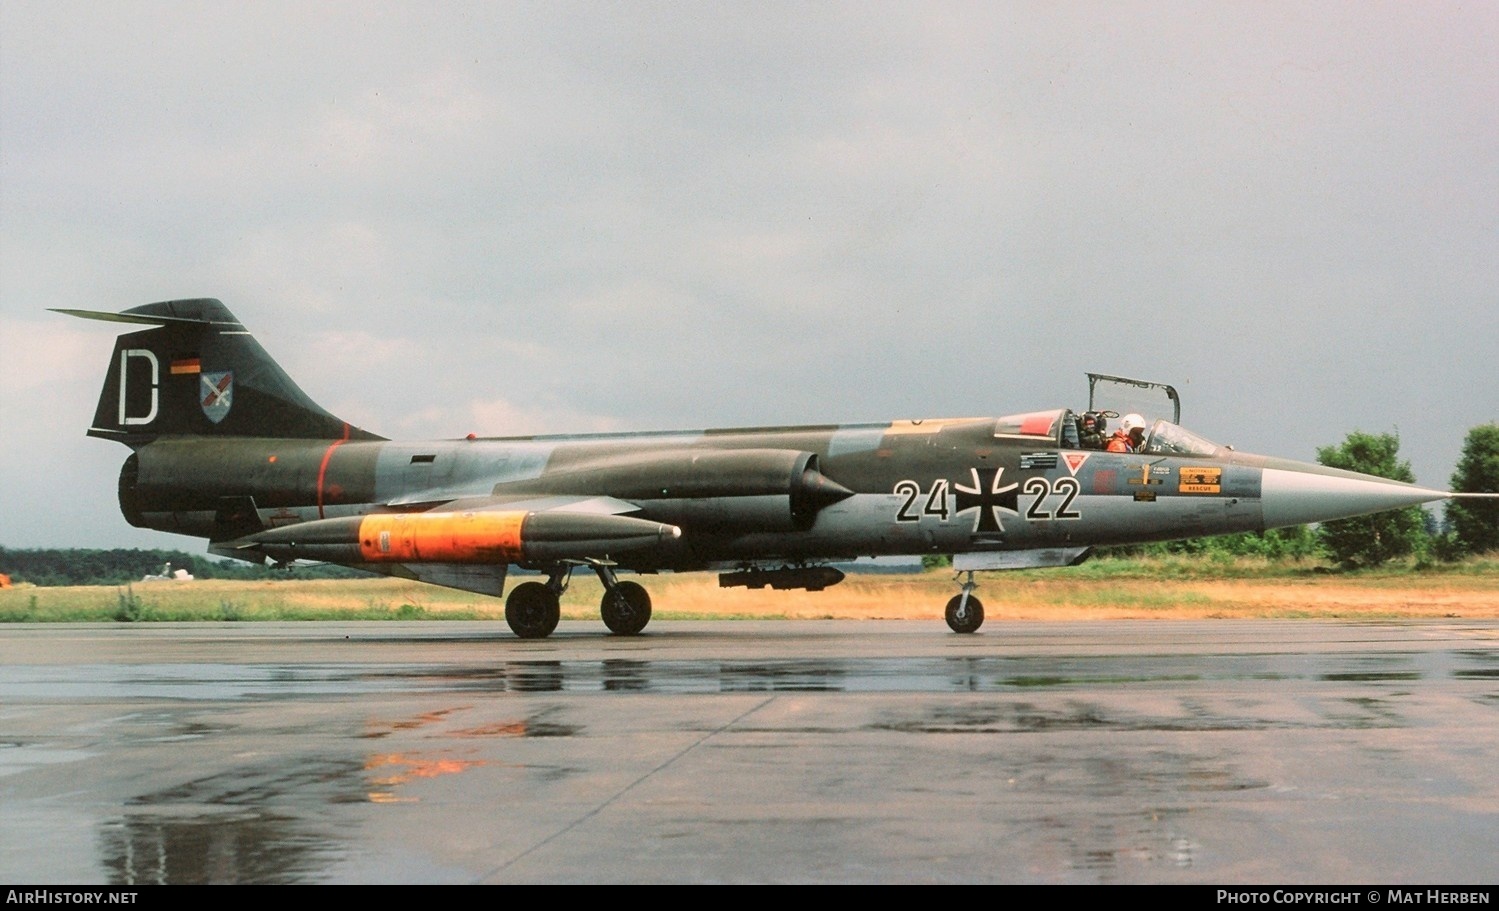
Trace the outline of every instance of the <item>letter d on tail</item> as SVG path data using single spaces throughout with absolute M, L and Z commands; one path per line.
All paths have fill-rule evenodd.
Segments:
M 159 410 L 160 364 L 156 354 L 148 349 L 133 349 L 121 348 L 119 365 L 118 426 L 150 425 L 156 418 Z

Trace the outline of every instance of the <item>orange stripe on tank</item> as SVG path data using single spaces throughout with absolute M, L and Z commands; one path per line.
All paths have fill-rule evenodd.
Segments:
M 524 511 L 505 512 L 455 513 L 381 514 L 366 516 L 359 526 L 359 543 L 362 559 L 368 562 L 510 563 L 521 559 L 521 527 L 527 515 Z

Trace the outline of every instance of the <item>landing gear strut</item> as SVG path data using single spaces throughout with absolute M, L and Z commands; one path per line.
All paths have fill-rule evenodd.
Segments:
M 506 620 L 514 633 L 522 639 L 538 639 L 548 637 L 556 628 L 560 619 L 560 598 L 568 585 L 573 567 L 569 565 L 557 565 L 548 570 L 548 582 L 527 581 L 516 586 L 506 600 Z M 651 618 L 651 600 L 645 588 L 638 583 L 618 580 L 609 564 L 593 563 L 593 567 L 605 589 L 600 608 L 602 618 L 607 627 L 616 635 L 635 635 L 642 631 Z
M 605 589 L 600 608 L 603 621 L 612 632 L 619 635 L 634 635 L 640 633 L 651 619 L 651 603 L 649 595 L 644 587 L 632 581 L 618 581 L 610 566 L 595 563 L 594 568 Z
M 544 583 L 533 581 L 524 582 L 514 588 L 507 599 L 505 612 L 507 623 L 518 637 L 525 639 L 538 639 L 547 637 L 554 631 L 560 620 L 560 596 L 567 586 L 570 569 L 558 567 L 550 571 L 548 582 Z
M 950 599 L 946 606 L 945 615 L 946 622 L 953 631 L 959 633 L 972 633 L 978 630 L 984 619 L 983 603 L 971 593 L 977 586 L 973 579 L 973 571 L 967 571 L 967 580 L 961 587 L 961 593 Z

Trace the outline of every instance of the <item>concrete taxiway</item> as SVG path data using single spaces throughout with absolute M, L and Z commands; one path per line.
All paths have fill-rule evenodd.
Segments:
M 0 629 L 0 881 L 39 884 L 394 882 L 875 882 L 1494 883 L 1499 877 L 1499 621 L 1368 623 L 1289 621 L 991 623 L 975 636 L 956 636 L 936 621 L 656 622 L 639 638 L 608 637 L 599 623 L 565 622 L 549 640 L 519 641 L 500 623 L 13 625 Z

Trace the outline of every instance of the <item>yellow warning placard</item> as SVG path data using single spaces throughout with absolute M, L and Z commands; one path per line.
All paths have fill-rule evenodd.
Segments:
M 1198 493 L 1217 494 L 1221 492 L 1221 477 L 1222 469 L 1218 467 L 1181 467 L 1179 474 L 1179 493 Z

